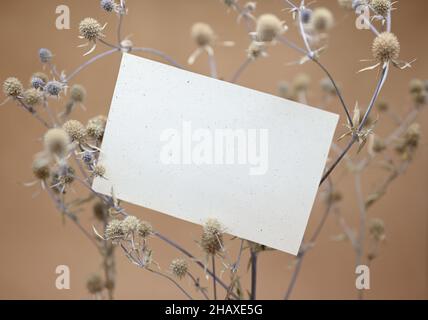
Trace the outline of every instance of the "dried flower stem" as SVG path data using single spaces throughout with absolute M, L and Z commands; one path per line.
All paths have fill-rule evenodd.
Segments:
M 148 268 L 145 269 L 147 270 L 162 277 L 167 279 L 173 283 L 189 300 L 194 300 L 192 296 L 174 279 L 170 276 L 161 272 Z
M 217 287 L 215 278 L 216 278 L 215 258 L 215 255 L 212 255 L 212 269 L 213 277 L 212 275 L 213 285 L 213 294 L 214 300 L 217 300 Z
M 250 300 L 254 300 L 256 299 L 257 281 L 257 265 L 258 255 L 256 251 L 252 249 L 251 250 L 250 254 L 251 264 L 251 283 Z
M 168 55 L 156 49 L 150 48 L 138 47 L 134 47 L 130 50 L 133 51 L 139 51 L 149 53 L 159 57 L 165 60 L 172 65 L 178 68 L 185 69 L 182 65 L 177 62 L 172 58 Z
M 253 60 L 250 58 L 246 58 L 242 64 L 240 66 L 236 72 L 235 72 L 230 81 L 232 83 L 236 83 L 238 79 L 246 68 L 250 65 Z

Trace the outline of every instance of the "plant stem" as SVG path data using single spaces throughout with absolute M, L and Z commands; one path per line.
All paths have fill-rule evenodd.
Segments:
M 374 93 L 372 97 L 368 108 L 357 130 L 360 132 L 364 127 L 366 123 L 372 109 L 377 99 L 385 81 L 387 77 L 389 68 L 389 63 L 383 69 Z M 333 164 L 326 172 L 323 176 L 320 182 L 320 187 L 326 179 L 333 171 L 353 145 L 358 139 L 356 134 L 354 134 L 346 147 Z
M 251 283 L 250 300 L 254 300 L 256 299 L 257 281 L 257 263 L 258 255 L 256 251 L 252 249 L 251 250 Z
M 215 277 L 216 277 L 215 260 L 215 255 L 212 255 L 212 266 L 213 278 L 212 276 L 213 282 L 213 294 L 214 300 L 217 300 L 217 289 Z
M 161 272 L 147 268 L 145 269 L 151 272 L 167 279 L 173 283 L 188 299 L 193 300 L 194 300 L 192 297 L 176 280 L 169 276 Z
M 216 282 L 226 290 L 228 289 L 228 286 L 222 281 L 210 270 L 202 263 L 198 260 L 189 252 L 185 249 L 173 241 L 158 232 L 154 232 L 154 235 L 184 254 L 193 261 L 200 267 L 205 270 L 212 277 L 216 280 Z M 239 299 L 239 297 L 235 294 L 231 293 L 231 294 L 235 299 Z
M 94 62 L 106 56 L 119 51 L 119 49 L 115 48 L 116 49 L 112 49 L 99 54 L 93 57 L 81 65 L 68 76 L 64 81 L 66 83 L 68 82 L 81 71 L 88 66 Z
M 172 58 L 166 54 L 161 51 L 157 50 L 158 49 L 139 47 L 134 47 L 131 49 L 131 53 L 133 51 L 139 51 L 152 54 L 161 58 L 165 60 L 172 65 L 178 68 L 185 69 L 182 65 L 177 62 Z
M 243 72 L 250 64 L 253 60 L 250 58 L 246 58 L 244 62 L 243 62 L 235 73 L 232 77 L 230 81 L 232 83 L 236 83 L 238 79 Z

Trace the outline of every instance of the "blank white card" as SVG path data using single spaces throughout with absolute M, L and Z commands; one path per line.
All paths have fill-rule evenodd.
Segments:
M 217 219 L 230 234 L 297 255 L 316 195 L 338 119 L 338 115 L 277 97 L 145 59 L 129 54 L 123 54 L 119 73 L 112 101 L 99 162 L 107 168 L 105 178 L 96 178 L 92 187 L 98 192 L 110 195 L 112 190 L 119 199 L 191 222 L 201 224 L 211 218 Z

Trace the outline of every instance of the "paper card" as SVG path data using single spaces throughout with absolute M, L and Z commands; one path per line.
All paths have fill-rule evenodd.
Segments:
M 110 195 L 112 188 L 119 199 L 198 224 L 203 224 L 208 218 L 216 218 L 230 234 L 294 254 L 298 252 L 318 188 L 338 119 L 338 115 L 249 89 L 128 54 L 123 54 L 101 150 L 100 163 L 106 167 L 106 178 L 96 178 L 92 187 L 98 192 Z

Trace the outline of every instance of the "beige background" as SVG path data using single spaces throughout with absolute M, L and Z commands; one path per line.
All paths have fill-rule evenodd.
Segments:
M 85 289 L 85 279 L 90 273 L 100 271 L 100 261 L 94 249 L 70 222 L 64 225 L 44 193 L 32 198 L 38 187 L 25 188 L 22 183 L 34 180 L 30 169 L 33 154 L 40 150 L 43 128 L 11 102 L 0 108 L 0 198 L 1 202 L 0 245 L 0 298 L 80 299 L 89 297 Z M 384 199 L 373 207 L 369 216 L 381 217 L 385 220 L 388 238 L 372 268 L 372 289 L 366 294 L 366 298 L 405 299 L 427 299 L 427 228 L 428 152 L 425 139 L 413 165 L 406 175 L 397 181 Z M 100 11 L 98 1 L 67 0 L 17 1 L 3 1 L 0 16 L 1 57 L 0 62 L 0 81 L 14 74 L 26 83 L 32 73 L 41 69 L 37 55 L 39 47 L 51 48 L 58 68 L 70 71 L 88 59 L 79 47 L 76 28 L 80 20 L 87 16 L 93 16 L 101 22 L 108 22 L 106 33 L 110 39 L 115 40 L 115 17 Z M 124 23 L 124 34 L 131 34 L 135 45 L 161 49 L 183 63 L 195 47 L 189 37 L 189 29 L 193 22 L 205 21 L 211 24 L 221 40 L 234 40 L 238 44 L 233 48 L 217 48 L 219 75 L 227 79 L 243 60 L 248 42 L 243 26 L 236 24 L 235 15 L 216 0 L 129 0 L 130 11 Z M 304 299 L 355 299 L 354 278 L 354 257 L 349 244 L 332 242 L 329 238 L 340 231 L 335 219 L 330 217 L 314 250 L 308 254 L 292 298 Z M 354 16 L 338 9 L 335 0 L 316 2 L 331 8 L 336 15 L 336 26 L 332 32 L 329 49 L 321 59 L 341 84 L 348 104 L 353 105 L 356 100 L 366 106 L 374 86 L 376 72 L 356 74 L 365 64 L 358 60 L 371 58 L 370 47 L 373 35 L 368 31 L 358 31 L 354 26 Z M 392 70 L 382 96 L 399 112 L 410 105 L 407 89 L 409 80 L 415 77 L 426 78 L 428 69 L 426 35 L 428 24 L 426 17 L 428 6 L 425 0 L 399 1 L 393 17 L 393 29 L 401 41 L 403 59 L 419 58 L 413 69 L 404 71 Z M 308 100 L 311 105 L 320 105 L 320 94 L 317 84 L 323 76 L 314 64 L 288 68 L 285 64 L 299 57 L 289 49 L 279 45 L 270 49 L 270 57 L 256 62 L 244 73 L 239 84 L 274 94 L 279 80 L 289 80 L 301 70 L 312 74 L 313 90 Z M 97 62 L 74 79 L 88 89 L 87 112 L 77 110 L 75 117 L 80 120 L 102 113 L 107 113 L 118 67 L 119 54 Z M 181 294 L 166 281 L 131 265 L 122 254 L 118 254 L 117 298 L 145 299 L 182 298 Z M 292 273 L 289 265 L 294 257 L 280 252 L 267 252 L 260 256 L 258 298 L 282 298 Z M 159 230 L 173 238 L 201 257 L 194 241 L 201 235 L 199 227 L 147 210 L 131 207 L 135 214 L 151 222 Z M 345 177 L 337 186 L 346 192 L 342 209 L 347 219 L 355 225 L 357 214 L 351 180 Z M 58 291 L 54 286 L 56 265 L 65 264 L 71 267 L 71 290 Z M 68 4 L 71 10 L 71 30 L 55 30 L 55 7 L 60 4 Z M 291 25 L 290 16 L 280 10 L 284 7 L 282 1 L 264 0 L 259 2 L 258 13 L 275 12 Z M 176 253 L 154 238 L 155 259 L 165 268 Z M 311 234 L 322 212 L 323 203 L 316 203 L 307 231 Z M 190 70 L 207 74 L 207 62 L 204 55 Z M 373 187 L 379 176 L 370 171 L 364 183 L 365 193 Z M 387 119 L 381 118 L 378 133 L 387 132 L 392 127 Z M 89 228 L 93 222 L 89 208 L 82 216 L 84 225 Z M 420 119 L 426 134 L 427 114 L 423 113 Z M 334 101 L 327 109 L 338 111 L 340 106 Z M 248 275 L 242 267 L 243 284 L 248 284 Z M 296 40 L 295 26 L 288 36 Z M 236 253 L 236 244 L 230 244 L 232 255 Z M 341 170 L 333 177 L 339 178 Z M 100 46 L 96 51 L 106 50 Z

